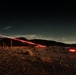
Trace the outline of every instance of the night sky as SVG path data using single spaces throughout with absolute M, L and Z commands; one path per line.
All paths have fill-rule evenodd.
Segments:
M 19 36 L 26 37 L 28 39 L 33 39 L 37 38 L 50 40 L 54 40 L 67 43 L 76 43 L 76 7 L 75 9 L 76 5 L 76 4 L 74 0 L 69 1 L 67 0 L 38 0 L 34 1 L 34 0 L 29 1 L 31 0 L 19 0 L 21 1 L 17 0 L 19 1 L 1 2 L 0 3 L 0 34 L 6 35 L 14 37 L 21 37 Z

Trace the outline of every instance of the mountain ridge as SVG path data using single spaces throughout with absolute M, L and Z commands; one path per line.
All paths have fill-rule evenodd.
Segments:
M 12 41 L 12 46 L 30 46 L 31 45 L 25 42 L 24 44 L 23 41 L 32 42 L 32 43 L 41 44 L 41 45 L 45 45 L 45 46 L 64 46 L 65 47 L 69 46 L 69 47 L 76 47 L 76 44 L 67 44 L 62 42 L 58 42 L 53 40 L 44 40 L 44 39 L 31 39 L 31 40 L 29 40 L 23 37 L 17 37 L 17 38 L 13 38 L 13 39 L 12 38 L 0 38 L 0 47 L 3 43 L 7 45 L 10 45 Z M 20 42 L 19 40 L 21 40 Z M 21 42 L 22 41 L 22 42 Z

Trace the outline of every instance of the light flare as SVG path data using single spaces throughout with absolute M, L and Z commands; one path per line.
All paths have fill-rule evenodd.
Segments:
M 70 51 L 68 52 L 75 53 L 76 51 L 76 49 L 72 48 L 68 50 Z
M 4 37 L 15 40 L 19 41 L 23 43 L 25 43 L 36 46 L 37 47 L 46 47 L 46 46 L 39 44 L 34 43 L 29 41 L 26 41 L 15 38 L 7 36 L 0 34 L 0 36 Z

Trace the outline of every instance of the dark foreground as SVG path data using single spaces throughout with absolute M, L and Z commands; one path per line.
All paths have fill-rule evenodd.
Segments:
M 30 50 L 19 48 L 20 49 L 16 49 L 12 48 L 14 49 L 0 49 L 0 75 L 76 75 L 76 55 L 74 54 L 66 53 L 62 54 L 64 53 L 60 54 L 58 52 L 56 57 L 56 54 L 57 53 L 51 52 L 53 53 L 49 55 L 49 53 L 47 54 L 46 50 L 42 50 L 38 49 L 40 50 L 35 49 L 37 50 L 29 49 Z M 49 52 L 48 49 L 47 51 Z M 54 55 L 55 55 L 55 56 L 51 56 Z

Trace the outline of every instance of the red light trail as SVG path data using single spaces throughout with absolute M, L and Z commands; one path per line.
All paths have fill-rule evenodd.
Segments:
M 75 51 L 76 53 L 76 49 L 72 48 L 70 48 L 69 51 L 70 52 L 74 53 Z
M 26 41 L 15 38 L 7 36 L 0 34 L 0 36 L 4 37 L 15 40 L 19 41 L 23 43 L 25 43 L 36 46 L 37 47 L 46 47 L 46 46 L 39 44 L 34 43 L 29 41 Z

